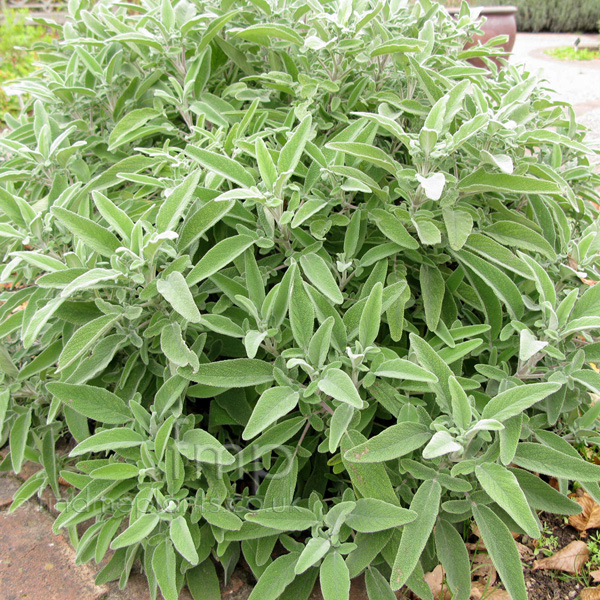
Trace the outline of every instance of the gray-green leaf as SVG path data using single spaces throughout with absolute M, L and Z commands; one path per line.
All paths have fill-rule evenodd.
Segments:
M 422 483 L 414 496 L 409 509 L 417 513 L 417 518 L 404 527 L 400 543 L 392 570 L 391 579 L 391 586 L 393 590 L 398 590 L 405 584 L 414 570 L 431 533 L 438 514 L 442 488 L 436 480 L 427 480 Z
M 197 323 L 201 321 L 200 313 L 194 301 L 192 294 L 184 277 L 180 272 L 176 271 L 169 274 L 166 278 L 157 280 L 157 288 L 159 293 L 166 299 L 176 312 L 192 323 Z
M 359 409 L 363 407 L 363 402 L 351 378 L 346 373 L 341 370 L 336 368 L 328 369 L 325 375 L 318 383 L 318 387 L 321 391 L 334 399 L 348 404 Z

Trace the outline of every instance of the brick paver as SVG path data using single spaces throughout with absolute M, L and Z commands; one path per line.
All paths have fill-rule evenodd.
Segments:
M 9 507 L 12 502 L 13 495 L 19 487 L 21 482 L 11 477 L 5 476 L 0 479 L 0 510 L 3 510 Z
M 0 599 L 6 600 L 99 600 L 108 594 L 108 587 L 94 585 L 94 571 L 87 565 L 75 565 L 75 552 L 66 540 L 61 536 L 55 536 L 51 529 L 53 520 L 43 509 L 32 502 L 28 502 L 14 513 L 10 514 L 6 511 L 0 512 Z M 1 485 L 6 485 L 6 478 L 2 478 Z

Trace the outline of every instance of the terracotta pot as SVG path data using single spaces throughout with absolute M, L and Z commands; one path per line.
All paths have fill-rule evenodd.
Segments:
M 480 36 L 476 36 L 464 46 L 467 48 L 478 45 L 479 43 L 483 44 L 490 39 L 499 35 L 508 35 L 508 41 L 500 46 L 505 50 L 508 57 L 514 46 L 517 31 L 516 14 L 518 10 L 516 6 L 491 6 L 487 7 L 480 7 L 480 17 L 485 17 L 485 21 L 480 28 L 484 33 Z M 484 61 L 478 58 L 473 58 L 468 61 L 479 67 L 486 67 Z M 457 15 L 460 9 L 458 8 L 447 8 L 448 12 L 453 15 Z M 494 58 L 494 62 L 501 67 L 499 60 Z

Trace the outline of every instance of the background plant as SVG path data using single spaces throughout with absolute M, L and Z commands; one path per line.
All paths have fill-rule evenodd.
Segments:
M 595 60 L 600 58 L 600 52 L 598 49 L 588 48 L 581 48 L 579 49 L 572 46 L 565 46 L 547 50 L 546 53 L 561 60 Z
M 540 32 L 544 31 L 559 32 L 588 32 L 593 33 L 598 31 L 597 23 L 600 18 L 600 5 L 594 0 L 477 0 L 470 4 L 482 6 L 503 6 L 512 5 L 518 7 L 517 24 L 519 31 Z
M 197 597 L 219 597 L 215 560 L 229 576 L 242 555 L 258 581 L 252 599 L 307 598 L 319 574 L 325 600 L 348 598 L 349 580 L 365 571 L 370 598 L 381 600 L 405 584 L 421 598 L 432 597 L 422 574 L 441 562 L 455 598 L 468 598 L 471 566 L 462 535 L 473 516 L 503 582 L 515 600 L 527 598 L 520 561 L 510 531 L 540 536 L 537 510 L 573 515 L 582 509 L 565 495 L 574 479 L 600 502 L 600 467 L 583 460 L 570 442 L 596 443 L 599 404 L 592 404 L 589 392 L 600 392 L 600 376 L 586 363 L 600 360 L 598 263 L 597 180 L 571 107 L 550 100 L 517 67 L 477 69 L 463 59 L 495 53 L 491 46 L 462 50 L 473 28 L 466 5 L 456 21 L 429 0 L 406 9 L 402 2 L 269 3 L 196 2 L 87 5 L 73 0 L 62 38 L 40 54 L 40 72 L 13 85 L 32 100 L 0 140 L 0 234 L 4 261 L 2 271 L 0 437 L 11 448 L 1 467 L 19 472 L 26 459 L 44 467 L 19 489 L 11 510 L 49 486 L 59 495 L 59 475 L 72 486 L 54 526 L 68 529 L 80 562 L 103 560 L 110 546 L 115 552 L 97 580 L 126 582 L 136 560 L 141 562 L 152 592 L 173 600 L 185 583 Z M 560 492 L 532 473 L 558 477 Z M 76 525 L 90 519 L 95 523 L 79 538 Z
M 25 9 L 15 10 L 9 9 L 3 12 L 3 17 L 0 21 L 0 85 L 14 79 L 28 75 L 34 68 L 35 53 L 34 49 L 39 43 L 50 41 L 52 37 L 48 29 L 37 25 L 26 24 L 30 12 Z M 20 109 L 18 98 L 7 96 L 4 90 L 0 87 L 0 113 L 10 111 L 15 115 Z

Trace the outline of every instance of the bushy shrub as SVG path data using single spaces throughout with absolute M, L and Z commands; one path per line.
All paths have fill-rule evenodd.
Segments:
M 185 582 L 196 598 L 217 597 L 215 560 L 229 576 L 242 555 L 258 581 L 252 599 L 306 599 L 319 574 L 325 600 L 348 598 L 349 579 L 365 571 L 370 598 L 383 600 L 405 584 L 423 599 L 431 597 L 422 575 L 441 561 L 456 599 L 470 596 L 470 564 L 462 535 L 473 516 L 506 587 L 515 600 L 527 598 L 520 562 L 510 531 L 539 535 L 538 509 L 565 515 L 581 511 L 565 494 L 575 480 L 600 502 L 600 466 L 583 461 L 569 442 L 596 442 L 599 405 L 588 392 L 600 393 L 600 376 L 587 363 L 600 358 L 598 261 L 597 186 L 572 108 L 549 98 L 515 66 L 489 72 L 463 61 L 492 48 L 462 50 L 474 26 L 465 14 L 455 21 L 429 0 L 406 9 L 401 2 L 212 2 L 81 3 L 72 0 L 63 39 L 42 55 L 41 73 L 17 84 L 33 103 L 1 139 L 0 189 L 2 270 L 0 429 L 11 450 L 1 467 L 19 472 L 25 459 L 44 466 L 17 491 L 11 511 L 49 486 L 59 495 L 59 476 L 72 486 L 54 526 L 69 529 L 80 562 L 104 559 L 110 546 L 115 551 L 97 579 L 126 581 L 135 562 L 141 561 L 152 592 L 173 600 Z M 79 540 L 75 526 L 91 519 L 95 522 Z M 532 472 L 560 479 L 559 492 Z
M 544 31 L 553 32 L 598 32 L 598 24 L 600 17 L 600 3 L 596 0 L 475 0 L 474 5 L 488 5 L 492 6 L 513 5 L 518 7 L 517 25 L 519 31 L 540 32 Z
M 25 9 L 16 10 L 8 9 L 3 14 L 3 18 L 0 22 L 0 86 L 11 80 L 28 75 L 33 69 L 33 63 L 35 59 L 34 47 L 39 47 L 40 43 L 47 42 L 53 38 L 47 28 L 35 25 L 30 25 L 26 22 L 29 12 Z M 20 109 L 18 98 L 7 96 L 4 90 L 0 87 L 0 114 L 10 111 L 16 114 Z

